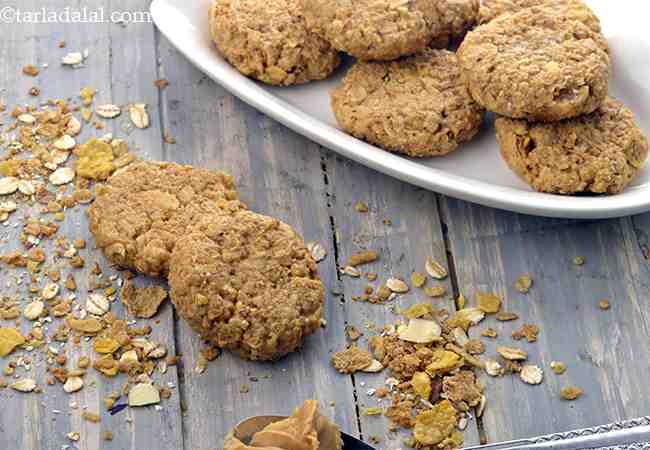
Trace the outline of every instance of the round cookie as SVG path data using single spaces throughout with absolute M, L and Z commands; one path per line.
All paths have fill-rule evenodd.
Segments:
M 172 300 L 179 314 L 205 339 L 222 348 L 228 349 L 245 358 L 256 360 L 275 360 L 299 348 L 305 337 L 315 332 L 320 326 L 324 297 L 324 288 L 319 278 L 316 266 L 303 241 L 291 227 L 276 219 L 248 211 L 240 211 L 232 215 L 206 216 L 196 224 L 192 232 L 176 244 L 171 260 L 169 278 Z
M 446 154 L 457 148 L 460 143 L 471 139 L 479 130 L 484 114 L 483 109 L 473 101 L 461 76 L 459 63 L 455 54 L 449 51 L 429 49 L 420 54 L 392 62 L 360 62 L 351 68 L 341 85 L 332 92 L 332 107 L 338 122 L 342 128 L 352 135 L 388 150 L 416 157 L 426 157 Z
M 538 123 L 502 118 L 496 120 L 497 136 L 503 157 L 509 167 L 536 190 L 556 194 L 573 194 L 586 192 L 614 194 L 622 192 L 643 166 L 648 155 L 648 142 L 636 124 L 633 113 L 617 100 L 608 98 L 596 111 L 588 115 L 551 124 Z
M 224 173 L 164 162 L 138 162 L 118 171 L 104 184 L 97 187 L 95 200 L 88 210 L 89 227 L 95 238 L 96 244 L 111 262 L 125 268 L 134 269 L 151 276 L 166 275 L 172 250 L 176 242 L 195 221 L 198 216 L 207 213 L 226 214 L 246 207 L 238 199 L 232 176 Z
M 245 75 L 272 85 L 293 85 L 326 78 L 336 69 L 340 61 L 338 54 L 323 38 L 307 30 L 299 5 L 299 0 L 213 0 L 209 13 L 210 33 L 220 53 L 238 70 Z
M 544 8 L 529 8 L 516 13 L 503 16 L 477 28 L 468 34 L 458 50 L 458 56 L 472 96 L 480 104 L 490 111 L 512 118 L 524 118 L 536 121 L 556 121 L 592 112 L 601 104 L 607 95 L 608 84 L 611 73 L 611 63 L 606 51 L 607 45 L 601 34 L 593 31 L 582 23 L 551 14 Z
M 587 26 L 595 32 L 601 32 L 600 20 L 590 8 L 582 0 L 482 0 L 479 12 L 478 23 L 483 24 L 489 22 L 498 17 L 504 14 L 515 13 L 527 8 L 534 7 L 542 7 L 547 8 L 549 12 L 581 22 Z
M 429 45 L 433 48 L 446 48 L 461 41 L 467 33 L 476 25 L 480 4 L 480 0 L 441 0 L 436 3 L 437 10 L 440 17 L 440 30 Z
M 362 60 L 393 60 L 405 55 L 409 55 L 425 49 L 433 37 L 441 32 L 441 26 L 436 7 L 437 0 L 302 0 L 304 15 L 309 28 L 324 37 L 336 48 Z

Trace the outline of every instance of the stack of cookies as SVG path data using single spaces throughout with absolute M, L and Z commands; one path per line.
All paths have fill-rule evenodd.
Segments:
M 249 211 L 239 199 L 232 177 L 225 173 L 171 163 L 138 162 L 118 171 L 104 184 L 98 187 L 95 200 L 88 210 L 90 229 L 98 246 L 113 264 L 152 276 L 167 276 L 171 289 L 171 298 L 178 313 L 205 339 L 216 346 L 230 350 L 246 358 L 256 360 L 274 360 L 298 349 L 305 338 L 320 328 L 324 298 L 324 288 L 318 276 L 316 265 L 300 236 L 288 225 L 276 219 Z
M 601 33 L 599 20 L 581 0 L 486 0 L 481 8 L 479 22 L 484 24 L 468 34 L 458 51 L 463 73 L 473 99 L 486 109 L 497 114 L 496 125 L 497 136 L 503 158 L 511 169 L 538 191 L 560 194 L 592 193 L 613 194 L 622 192 L 644 164 L 648 153 L 648 144 L 635 122 L 633 113 L 618 101 L 608 96 L 608 85 L 612 71 L 608 44 Z
M 339 52 L 345 52 L 358 60 L 332 94 L 332 107 L 339 125 L 350 134 L 385 149 L 414 157 L 428 157 L 449 154 L 478 133 L 486 110 L 497 114 L 496 129 L 502 155 L 509 167 L 536 190 L 559 194 L 595 193 L 619 193 L 630 183 L 647 159 L 648 143 L 636 124 L 632 112 L 607 94 L 611 71 L 611 55 L 596 15 L 580 0 L 482 0 L 408 0 L 214 0 L 209 14 L 211 34 L 221 54 L 242 73 L 267 83 L 284 86 L 326 78 L 339 65 Z M 457 53 L 443 49 L 460 43 Z

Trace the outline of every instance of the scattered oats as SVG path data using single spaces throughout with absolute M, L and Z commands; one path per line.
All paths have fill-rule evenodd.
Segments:
M 505 371 L 501 364 L 497 361 L 493 359 L 487 359 L 485 362 L 485 370 L 487 374 L 493 377 L 497 377 L 503 375 Z
M 361 276 L 361 274 L 359 270 L 354 267 L 350 266 L 345 266 L 342 270 L 341 268 L 341 273 L 352 277 L 357 278 Z
M 402 325 L 398 327 L 398 338 L 404 341 L 421 344 L 427 344 L 435 341 L 440 338 L 442 331 L 440 326 L 436 321 L 415 318 L 414 319 L 410 319 L 408 325 Z
M 598 305 L 601 310 L 609 310 L 611 306 L 609 300 L 605 299 L 599 301 Z
M 102 316 L 107 313 L 110 309 L 110 303 L 104 295 L 96 293 L 92 293 L 88 295 L 85 306 L 87 312 L 94 315 L 98 316 Z
M 391 291 L 395 293 L 405 293 L 409 291 L 409 288 L 407 284 L 403 281 L 397 278 L 389 278 L 386 282 L 386 287 Z
M 421 288 L 425 284 L 427 279 L 425 275 L 419 272 L 413 272 L 411 275 L 411 281 L 414 286 L 418 288 Z
M 14 177 L 4 177 L 0 179 L 0 195 L 6 195 L 14 193 L 18 190 L 18 179 Z
M 448 272 L 446 268 L 436 261 L 431 258 L 428 258 L 425 263 L 425 268 L 428 274 L 432 277 L 438 280 L 444 279 L 448 276 Z
M 528 356 L 526 351 L 519 349 L 510 347 L 500 346 L 495 350 L 505 359 L 511 361 L 519 361 L 526 360 Z
M 476 408 L 476 417 L 480 418 L 483 415 L 487 401 L 487 397 L 484 395 L 482 395 L 479 404 Z
M 374 373 L 382 371 L 384 367 L 378 360 L 374 359 L 373 359 L 372 363 L 368 366 L 362 369 L 363 372 Z
M 508 312 L 498 312 L 495 317 L 497 321 L 503 321 L 501 322 L 512 321 L 517 320 L 519 317 L 516 313 Z
M 461 347 L 465 347 L 465 345 L 469 342 L 469 338 L 466 332 L 462 328 L 458 327 L 457 327 L 452 330 L 452 336 L 454 340 L 455 343 Z
M 362 213 L 366 213 L 369 211 L 369 207 L 368 206 L 365 202 L 360 201 L 355 204 L 355 210 L 358 212 Z
M 378 258 L 378 254 L 376 251 L 369 250 L 363 251 L 355 253 L 350 256 L 346 265 L 354 267 L 361 265 L 370 263 L 376 261 Z
M 466 417 L 462 417 L 458 422 L 458 424 L 457 426 L 460 431 L 464 431 L 467 427 L 468 423 L 468 419 Z
M 25 379 L 21 379 L 9 385 L 10 388 L 20 392 L 27 393 L 34 391 L 36 388 L 36 384 L 35 380 L 26 378 Z
M 561 398 L 568 401 L 572 401 L 577 399 L 583 395 L 583 390 L 576 386 L 569 386 L 562 388 L 560 392 Z
M 75 175 L 74 169 L 67 167 L 61 167 L 55 171 L 50 175 L 49 179 L 51 183 L 57 186 L 66 184 L 70 182 L 74 179 Z
M 100 105 L 96 107 L 96 112 L 100 117 L 109 119 L 117 117 L 121 114 L 121 110 L 118 106 L 111 104 L 103 104 L 105 105 Z
M 80 433 L 76 432 L 70 432 L 66 435 L 69 440 L 75 442 L 79 441 L 80 437 Z
M 528 384 L 537 385 L 541 383 L 543 379 L 543 370 L 539 366 L 533 365 L 524 365 L 520 372 L 520 376 L 521 380 Z
M 144 129 L 148 127 L 150 122 L 149 117 L 147 110 L 147 105 L 143 103 L 137 103 L 129 106 L 129 116 L 132 122 L 136 127 L 140 129 Z
M 130 407 L 145 406 L 160 403 L 160 392 L 152 384 L 146 383 L 139 383 L 132 387 L 131 388 L 128 395 L 128 403 Z
M 319 262 L 325 259 L 327 255 L 325 248 L 319 243 L 312 241 L 307 244 L 307 248 L 315 262 Z
M 578 266 L 581 266 L 585 264 L 585 260 L 584 257 L 580 256 L 576 256 L 573 260 L 573 263 Z
M 82 63 L 83 61 L 83 57 L 82 53 L 78 52 L 71 52 L 64 56 L 61 61 L 63 65 L 76 66 Z
M 552 361 L 550 364 L 551 369 L 558 375 L 561 375 L 565 373 L 567 368 L 565 363 L 557 361 Z
M 36 190 L 32 182 L 27 180 L 21 180 L 19 181 L 18 182 L 18 190 L 23 194 L 29 196 L 35 194 Z
M 71 116 L 66 125 L 65 129 L 67 134 L 71 136 L 75 136 L 79 134 L 82 126 L 80 121 L 75 117 Z
M 515 289 L 521 293 L 528 293 L 530 289 L 532 286 L 533 282 L 531 277 L 527 275 L 522 275 L 520 276 L 519 276 L 515 283 Z
M 36 66 L 32 64 L 27 64 L 29 65 L 25 65 L 22 69 L 23 74 L 24 74 L 28 76 L 36 77 L 40 72 L 40 70 Z
M 0 212 L 10 213 L 16 211 L 17 207 L 17 204 L 13 201 L 7 201 L 3 202 L 0 202 Z
M 74 138 L 67 134 L 65 134 L 54 142 L 53 145 L 56 149 L 61 150 L 69 150 L 73 149 L 76 145 L 76 142 Z
M 444 285 L 437 285 L 432 287 L 428 287 L 424 289 L 425 294 L 430 297 L 435 298 L 443 297 L 447 293 L 446 288 Z
M 20 114 L 17 118 L 18 121 L 25 124 L 33 124 L 36 122 L 36 118 L 33 115 L 25 113 L 24 114 Z
M 22 314 L 29 320 L 35 320 L 39 318 L 42 314 L 44 310 L 44 303 L 41 301 L 33 301 L 26 306 Z
M 64 391 L 67 393 L 72 393 L 81 390 L 84 385 L 83 378 L 76 376 L 68 377 L 63 387 Z
M 41 294 L 41 296 L 46 300 L 50 300 L 54 298 L 58 294 L 59 290 L 59 285 L 56 283 L 49 283 L 42 289 Z

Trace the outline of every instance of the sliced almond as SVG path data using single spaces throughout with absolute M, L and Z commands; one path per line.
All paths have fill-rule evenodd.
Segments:
M 76 392 L 82 389 L 84 385 L 83 378 L 76 376 L 69 376 L 64 384 L 63 388 L 66 393 L 71 393 Z
M 64 56 L 61 61 L 63 65 L 66 65 L 73 66 L 81 64 L 83 61 L 83 57 L 82 53 L 78 52 L 71 52 Z
M 49 179 L 51 183 L 57 186 L 66 184 L 70 182 L 74 179 L 75 175 L 75 171 L 71 168 L 67 167 L 61 167 L 56 170 L 50 175 Z
M 74 138 L 69 135 L 66 134 L 61 137 L 54 142 L 53 145 L 56 149 L 61 150 L 69 150 L 73 149 L 76 145 L 76 142 Z
M 26 114 L 20 114 L 17 118 L 18 121 L 25 124 L 32 124 L 36 122 L 36 118 L 33 115 L 24 113 Z
M 76 136 L 80 133 L 81 129 L 82 126 L 80 121 L 75 117 L 71 115 L 66 125 L 66 133 L 71 136 Z
M 147 110 L 147 105 L 143 103 L 137 103 L 129 106 L 129 116 L 132 122 L 136 127 L 140 129 L 144 129 L 148 127 L 150 122 L 149 117 Z
M 425 344 L 431 343 L 439 339 L 442 331 L 440 326 L 436 321 L 415 318 L 409 321 L 408 325 L 403 325 L 398 328 L 398 338 L 405 341 L 414 343 Z
M 349 266 L 345 266 L 342 270 L 341 268 L 341 273 L 352 277 L 357 278 L 361 276 L 361 272 L 357 269 L 355 267 Z
M 0 179 L 0 195 L 6 195 L 14 193 L 18 190 L 18 179 L 14 177 L 4 177 Z
M 117 117 L 121 114 L 121 110 L 118 106 L 111 104 L 105 104 L 96 107 L 96 112 L 100 117 L 109 119 Z
M 502 376 L 505 372 L 501 364 L 497 361 L 493 359 L 487 359 L 485 362 L 485 370 L 488 375 L 494 377 Z
M 24 308 L 23 315 L 29 320 L 35 320 L 39 318 L 42 314 L 44 310 L 44 302 L 36 300 L 30 303 Z
M 425 268 L 428 274 L 435 279 L 440 280 L 444 279 L 448 276 L 448 272 L 446 268 L 445 268 L 439 263 L 431 258 L 428 258 L 425 263 Z
M 395 293 L 405 293 L 409 291 L 409 288 L 407 284 L 403 281 L 397 278 L 389 278 L 386 282 L 386 287 L 391 291 Z
M 70 153 L 69 151 L 57 150 L 53 150 L 55 151 L 52 151 L 50 159 L 53 164 L 57 165 L 57 166 L 66 162 L 69 157 Z

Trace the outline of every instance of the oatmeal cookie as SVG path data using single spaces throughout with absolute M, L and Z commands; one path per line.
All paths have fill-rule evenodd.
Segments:
M 435 36 L 441 32 L 441 25 L 436 6 L 437 0 L 301 0 L 306 21 L 309 29 L 323 36 L 336 48 L 362 60 L 391 60 L 423 50 Z
M 471 97 L 461 77 L 460 68 L 456 55 L 446 50 L 429 49 L 421 54 L 393 62 L 358 62 L 348 73 L 342 83 L 332 94 L 332 108 L 341 127 L 354 136 L 392 151 L 416 157 L 424 157 L 447 154 L 457 148 L 459 144 L 472 138 L 478 131 L 483 118 L 483 110 Z
M 248 211 L 240 211 L 231 215 L 207 216 L 198 222 L 191 233 L 178 242 L 171 259 L 169 279 L 172 300 L 178 312 L 205 339 L 251 360 L 275 360 L 299 348 L 305 337 L 319 329 L 324 298 L 324 289 L 318 275 L 316 265 L 305 246 L 303 241 L 292 228 L 278 220 Z
M 586 192 L 614 194 L 622 191 L 645 164 L 648 152 L 648 141 L 636 125 L 633 113 L 616 99 L 608 98 L 596 111 L 588 115 L 551 124 L 535 123 L 498 117 L 496 124 L 497 136 L 503 157 L 512 170 L 538 191 L 559 194 L 573 194 Z
M 245 75 L 272 85 L 292 85 L 325 78 L 333 72 L 340 62 L 338 52 L 320 36 L 307 30 L 298 0 L 213 0 L 209 13 L 210 33 L 220 53 L 238 70 Z
M 482 0 L 479 12 L 478 23 L 483 24 L 489 22 L 498 17 L 504 14 L 511 13 L 515 13 L 527 8 L 534 7 L 544 7 L 550 12 L 581 22 L 587 26 L 595 32 L 601 32 L 601 28 L 600 21 L 593 11 L 581 0 Z
M 103 185 L 97 187 L 95 200 L 88 210 L 89 226 L 97 245 L 112 263 L 153 276 L 166 275 L 172 250 L 179 237 L 185 234 L 188 226 L 194 223 L 198 216 L 205 213 L 228 213 L 245 207 L 239 200 L 232 177 L 225 173 L 164 162 L 141 162 L 132 164 L 117 172 Z
M 611 63 L 606 50 L 607 44 L 600 33 L 596 33 L 580 22 L 548 13 L 545 8 L 527 8 L 517 13 L 503 16 L 477 28 L 468 34 L 458 50 L 458 56 L 472 96 L 480 104 L 489 110 L 510 118 L 523 118 L 540 121 L 556 121 L 593 112 L 605 99 L 611 74 Z
M 437 10 L 440 17 L 440 21 L 441 25 L 438 32 L 434 37 L 430 45 L 433 48 L 446 48 L 451 45 L 459 43 L 464 37 L 466 33 L 476 25 L 479 11 L 480 0 L 441 0 L 436 3 Z

